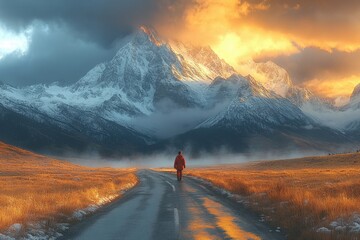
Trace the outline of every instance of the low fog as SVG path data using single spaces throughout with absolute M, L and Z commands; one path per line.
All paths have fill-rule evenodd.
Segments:
M 162 152 L 147 154 L 139 153 L 139 155 L 127 157 L 105 158 L 103 155 L 92 150 L 80 155 L 73 152 L 64 153 L 63 157 L 60 158 L 77 164 L 94 167 L 111 167 L 126 168 L 130 167 L 143 168 L 155 168 L 159 167 L 172 168 L 174 160 L 179 150 L 183 151 L 188 167 L 207 166 L 226 164 L 244 163 L 253 161 L 289 159 L 310 156 L 315 156 L 326 155 L 330 153 L 341 153 L 354 151 L 353 146 L 337 146 L 333 152 L 300 149 L 295 147 L 287 147 L 279 149 L 267 148 L 269 149 L 260 149 L 254 145 L 249 148 L 246 153 L 235 153 L 223 146 L 219 146 L 212 152 L 201 152 L 193 156 L 192 146 L 186 145 L 181 149 L 167 149 Z M 226 99 L 223 103 L 210 107 L 206 107 L 183 108 L 168 99 L 158 103 L 156 112 L 148 116 L 135 118 L 131 123 L 132 127 L 160 139 L 165 139 L 188 131 L 197 127 L 207 119 L 214 117 L 222 111 L 226 111 L 226 107 L 229 103 Z M 355 110 L 350 108 L 342 111 L 324 110 L 316 110 L 310 105 L 304 105 L 302 109 L 307 115 L 332 128 L 343 130 L 350 122 L 360 119 L 360 109 Z
M 205 120 L 215 116 L 226 108 L 227 102 L 219 104 L 210 108 L 182 108 L 177 105 L 169 100 L 166 100 L 157 105 L 157 111 L 148 116 L 135 118 L 131 123 L 132 127 L 142 132 L 146 132 L 151 135 L 157 138 L 163 139 L 171 137 L 188 131 L 195 128 Z
M 257 153 L 246 154 L 234 153 L 229 152 L 226 148 L 221 148 L 217 153 L 208 153 L 204 152 L 197 157 L 191 158 L 186 150 L 182 151 L 187 163 L 187 168 L 212 166 L 222 164 L 229 164 L 244 163 L 256 161 L 275 160 L 298 158 L 309 156 L 317 156 L 324 155 L 324 152 L 316 151 L 293 151 L 285 153 L 275 153 L 272 151 Z M 94 154 L 90 155 L 82 155 L 77 157 L 63 158 L 62 159 L 76 164 L 93 167 L 104 167 L 127 168 L 172 168 L 177 152 L 175 150 L 170 153 L 169 151 L 161 153 L 140 156 L 134 157 L 112 158 L 105 159 Z
M 314 119 L 331 128 L 342 130 L 346 129 L 349 125 L 351 123 L 356 121 L 360 121 L 360 109 L 355 109 L 349 108 L 342 111 L 324 110 L 315 109 L 310 105 L 305 105 L 301 108 L 305 113 Z
M 137 118 L 132 122 L 133 127 L 141 130 L 159 138 L 168 138 L 175 135 L 183 133 L 194 128 L 200 124 L 206 119 L 213 117 L 226 108 L 224 104 L 218 105 L 212 108 L 181 108 L 170 101 L 163 101 L 157 112 L 145 117 Z M 269 149 L 260 151 L 255 146 L 246 153 L 234 153 L 225 147 L 219 146 L 215 152 L 202 152 L 195 157 L 191 156 L 192 146 L 184 146 L 182 150 L 187 162 L 187 167 L 208 166 L 226 164 L 244 163 L 253 161 L 289 159 L 310 156 L 315 156 L 326 155 L 330 153 L 341 153 L 353 151 L 352 146 L 337 147 L 333 152 L 303 150 L 296 148 L 288 148 L 279 150 L 273 149 Z M 63 159 L 77 164 L 94 167 L 111 167 L 126 168 L 130 167 L 143 168 L 155 168 L 159 167 L 172 168 L 174 160 L 179 149 L 169 149 L 159 153 L 153 153 L 148 155 L 142 154 L 136 156 L 112 158 L 105 158 L 99 153 L 93 151 L 80 155 L 76 153 L 70 153 L 63 155 L 69 157 L 60 157 Z M 304 112 L 313 118 L 318 119 L 330 127 L 338 129 L 343 129 L 352 121 L 359 119 L 360 114 L 360 110 L 349 109 L 342 111 L 317 111 L 308 106 L 304 106 Z

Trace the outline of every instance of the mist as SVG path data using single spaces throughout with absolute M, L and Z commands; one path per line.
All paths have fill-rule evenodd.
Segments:
M 164 139 L 180 134 L 184 133 L 196 127 L 200 124 L 205 120 L 215 116 L 221 111 L 226 108 L 224 107 L 229 103 L 218 104 L 211 108 L 202 108 L 198 107 L 192 108 L 182 108 L 177 105 L 170 100 L 163 100 L 157 107 L 157 111 L 147 116 L 135 118 L 131 122 L 132 127 L 142 132 L 146 132 L 151 135 L 155 137 L 160 139 Z
M 331 128 L 342 130 L 346 129 L 349 125 L 351 123 L 357 121 L 359 121 L 360 117 L 360 109 L 355 109 L 349 108 L 342 111 L 325 110 L 321 110 L 315 109 L 310 105 L 309 104 L 305 104 L 302 108 L 303 111 L 312 118 L 318 121 Z
M 205 167 L 226 164 L 239 164 L 257 161 L 278 160 L 300 158 L 308 156 L 319 156 L 327 154 L 327 153 L 320 151 L 306 151 L 294 150 L 286 152 L 280 152 L 268 151 L 253 153 L 233 153 L 224 147 L 221 147 L 217 152 L 213 153 L 203 152 L 195 157 L 191 157 L 186 150 L 182 152 L 186 160 L 187 168 L 201 167 Z M 146 168 L 173 168 L 173 164 L 178 151 L 165 151 L 161 153 L 155 153 L 147 155 L 140 155 L 132 157 L 104 158 L 93 153 L 91 155 L 83 154 L 76 157 L 63 157 L 59 159 L 68 161 L 75 164 L 92 167 L 102 167 L 125 168 L 137 168 L 141 169 Z

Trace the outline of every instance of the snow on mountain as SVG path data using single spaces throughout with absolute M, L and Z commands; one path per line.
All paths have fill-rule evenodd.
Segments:
M 228 64 L 222 59 L 219 58 L 216 54 L 210 47 L 206 47 L 196 46 L 189 44 L 184 44 L 180 42 L 176 41 L 171 41 L 169 44 L 172 50 L 176 55 L 182 67 L 179 69 L 173 67 L 173 72 L 176 77 L 192 89 L 199 97 L 202 101 L 205 106 L 206 104 L 207 93 L 206 90 L 208 85 L 217 77 L 222 77 L 226 78 L 233 74 L 237 72 Z
M 245 63 L 246 68 L 250 70 L 250 74 L 254 76 L 257 81 L 258 81 L 267 89 L 274 92 L 283 97 L 287 97 L 288 91 L 292 86 L 292 82 L 286 70 L 280 67 L 274 63 L 270 61 L 257 63 L 253 61 L 249 61 Z
M 155 33 L 147 34 L 142 27 L 139 31 L 134 34 L 133 38 L 118 51 L 116 55 L 111 61 L 107 63 L 101 75 L 96 82 L 90 84 L 86 83 L 86 87 L 82 89 L 88 92 L 96 87 L 101 89 L 110 87 L 119 91 L 121 96 L 126 101 L 128 100 L 144 110 L 148 113 L 154 110 L 156 104 L 164 99 L 168 99 L 181 106 L 190 106 L 199 104 L 198 99 L 194 98 L 192 90 L 180 81 L 176 77 L 173 73 L 174 70 L 181 73 L 183 71 L 182 66 L 175 55 L 167 44 L 160 42 Z M 79 82 L 75 87 L 79 89 L 79 85 L 87 81 L 83 79 L 83 82 Z
M 230 128 L 254 130 L 257 129 L 271 129 L 276 126 L 281 126 L 285 124 L 298 127 L 312 127 L 312 121 L 304 115 L 302 111 L 288 100 L 266 89 L 253 78 L 250 76 L 246 78 L 239 75 L 232 75 L 230 78 L 226 79 L 217 78 L 210 86 L 217 101 L 226 99 L 229 100 L 229 105 L 225 108 L 216 116 L 207 120 L 197 127 L 204 128 L 219 125 L 226 126 Z
M 196 81 L 205 82 L 209 84 L 213 79 L 217 77 L 221 77 L 226 78 L 237 72 L 228 64 L 222 59 L 220 59 L 216 53 L 209 47 L 196 46 L 189 44 L 186 45 L 180 42 L 174 41 L 170 43 L 170 45 L 172 50 L 176 53 L 184 68 L 181 78 L 181 80 L 190 81 Z
M 41 85 L 36 85 L 20 89 L 12 88 L 5 92 L 3 87 L 3 95 L 11 102 L 21 102 L 25 105 L 30 103 L 42 112 L 55 116 L 59 115 L 59 105 L 65 105 L 88 111 L 96 111 L 106 118 L 125 125 L 134 117 L 148 115 L 155 111 L 162 102 L 171 102 L 180 107 L 198 107 L 206 105 L 206 87 L 217 76 L 227 77 L 235 72 L 233 68 L 222 60 L 209 48 L 194 47 L 192 46 L 187 49 L 185 45 L 178 43 L 171 46 L 161 39 L 153 29 L 142 27 L 124 41 L 123 45 L 109 62 L 99 64 L 89 71 L 86 75 L 73 85 L 64 87 L 54 84 L 49 86 Z
M 350 101 L 349 105 L 351 108 L 360 109 L 360 84 L 358 84 L 354 89 L 350 98 Z
M 326 100 L 322 99 L 314 94 L 306 88 L 299 87 L 294 85 L 287 71 L 273 62 L 269 61 L 265 62 L 260 62 L 258 63 L 251 60 L 242 64 L 241 68 L 246 69 L 246 71 L 268 90 L 273 92 L 284 98 L 286 98 L 296 105 L 300 107 L 304 105 L 311 105 L 315 108 L 319 109 L 324 108 L 332 108 L 332 104 Z
M 358 84 L 354 89 L 350 98 L 350 101 L 347 106 L 343 107 L 341 112 L 342 114 L 343 119 L 346 119 L 346 124 L 345 129 L 351 133 L 351 134 L 358 135 L 360 138 L 360 84 Z
M 254 75 L 256 80 L 268 90 L 273 92 L 279 96 L 287 99 L 292 103 L 300 108 L 302 112 L 315 121 L 320 122 L 324 125 L 338 129 L 342 129 L 345 125 L 340 125 L 330 119 L 326 120 L 327 117 L 332 114 L 336 114 L 340 111 L 329 101 L 321 98 L 305 88 L 299 87 L 294 85 L 287 71 L 276 64 L 270 61 L 263 63 L 257 63 L 253 61 L 249 61 L 243 64 L 243 68 L 247 70 L 253 77 Z
M 295 129 L 311 129 L 318 126 L 319 119 L 307 113 L 321 108 L 328 109 L 326 103 L 307 90 L 294 86 L 286 71 L 272 62 L 250 64 L 256 79 L 251 76 L 244 77 L 236 73 L 234 69 L 214 53 L 211 48 L 194 46 L 176 42 L 167 42 L 160 38 L 154 29 L 141 26 L 136 32 L 124 39 L 122 44 L 115 56 L 107 62 L 98 64 L 76 83 L 66 86 L 52 85 L 35 85 L 22 88 L 17 88 L 4 84 L 0 84 L 0 107 L 5 109 L 14 118 L 21 115 L 27 127 L 26 131 L 32 136 L 40 136 L 46 144 L 46 139 L 52 139 L 52 144 L 72 136 L 71 141 L 78 141 L 82 144 L 87 141 L 106 148 L 126 144 L 126 139 L 131 139 L 130 143 L 141 144 L 157 141 L 156 136 L 169 136 L 199 128 L 227 127 L 261 133 L 264 130 L 271 131 L 277 128 L 285 127 Z M 39 122 L 49 129 L 58 129 L 49 135 L 41 131 L 36 131 Z M 0 114 L 0 121 L 6 122 L 7 117 Z M 56 137 L 60 131 L 64 131 L 61 138 Z M 166 133 L 158 134 L 162 128 L 166 129 Z M 306 111 L 308 105 L 312 111 Z M 183 113 L 190 115 L 184 118 Z M 11 125 L 14 130 L 18 127 Z M 149 124 L 152 120 L 156 124 Z
M 171 101 L 181 107 L 193 107 L 201 105 L 202 103 L 191 88 L 179 80 L 173 73 L 175 71 L 186 75 L 186 71 L 177 57 L 168 45 L 160 41 L 156 35 L 145 28 L 141 29 L 132 35 L 129 39 L 119 50 L 114 58 L 108 62 L 97 65 L 75 84 L 63 87 L 54 84 L 49 86 L 37 85 L 19 89 L 8 87 L 1 87 L 1 96 L 10 102 L 26 105 L 30 104 L 44 113 L 59 117 L 59 106 L 64 105 L 71 106 L 83 110 L 94 111 L 106 118 L 123 123 L 135 116 L 147 115 L 155 111 L 156 105 L 164 101 Z
M 211 76 L 217 76 L 216 72 L 211 70 L 210 65 L 205 66 L 205 60 L 197 64 L 195 58 L 207 58 L 212 65 L 219 66 L 218 74 L 224 74 L 225 70 L 234 71 L 231 67 L 221 60 L 209 49 L 198 52 L 194 57 L 186 61 L 183 56 L 173 51 L 169 44 L 159 38 L 156 32 L 150 28 L 142 27 L 124 40 L 122 45 L 115 56 L 108 62 L 99 64 L 92 69 L 82 78 L 77 82 L 68 86 L 60 86 L 56 84 L 46 85 L 37 85 L 21 88 L 15 88 L 4 84 L 0 85 L 0 97 L 2 105 L 15 113 L 23 115 L 33 121 L 56 125 L 67 131 L 78 131 L 101 136 L 101 138 L 114 128 L 113 123 L 126 128 L 132 133 L 134 129 L 151 135 L 152 129 L 146 130 L 142 127 L 134 126 L 134 118 L 145 118 L 157 111 L 167 111 L 173 108 L 200 108 L 206 105 L 206 88 L 209 83 Z M 201 84 L 195 85 L 189 80 L 196 80 Z M 95 119 L 103 119 L 96 123 Z M 100 135 L 94 132 L 101 132 Z
M 360 89 L 359 84 L 354 90 L 350 100 L 349 104 L 339 108 L 334 107 L 329 104 L 325 105 L 319 101 L 316 105 L 316 102 L 314 101 L 303 104 L 301 108 L 304 113 L 311 117 L 318 122 L 319 122 L 326 126 L 346 132 L 357 130 L 360 132 Z
M 324 150 L 328 151 L 342 144 L 352 144 L 350 140 L 342 132 L 326 127 L 321 123 L 314 120 L 306 114 L 296 105 L 290 101 L 267 89 L 251 76 L 245 77 L 235 74 L 226 79 L 217 77 L 209 87 L 209 97 L 215 106 L 222 104 L 218 112 L 209 117 L 194 128 L 183 134 L 178 135 L 170 139 L 167 144 L 179 148 L 183 146 L 192 146 L 191 150 L 196 154 L 202 151 L 218 150 L 223 148 L 232 151 L 239 152 L 259 153 L 268 151 L 272 153 L 278 151 L 283 153 L 287 151 Z
M 354 99 L 360 97 L 360 83 L 356 86 L 355 87 L 351 96 L 351 99 Z

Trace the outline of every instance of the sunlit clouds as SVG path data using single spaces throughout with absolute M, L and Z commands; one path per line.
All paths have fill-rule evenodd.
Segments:
M 275 56 L 281 53 L 288 54 L 294 53 L 299 50 L 290 42 L 285 38 L 279 35 L 272 34 L 268 32 L 263 32 L 260 30 L 256 30 L 249 28 L 245 27 L 237 32 L 232 32 L 219 36 L 218 42 L 213 44 L 212 46 L 215 52 L 222 58 L 223 58 L 230 64 L 239 70 L 241 67 L 242 63 L 259 56 L 265 57 L 266 56 L 270 57 Z
M 303 86 L 322 96 L 334 97 L 336 101 L 336 105 L 340 106 L 349 101 L 349 94 L 351 94 L 355 86 L 360 83 L 360 75 L 355 75 L 341 79 L 337 78 L 333 79 L 314 79 L 304 82 Z
M 287 35 L 280 32 L 274 32 L 270 29 L 264 29 L 255 25 L 246 22 L 246 16 L 253 10 L 265 11 L 269 6 L 262 3 L 249 6 L 246 2 L 240 3 L 236 0 L 229 0 L 225 1 L 215 0 L 211 1 L 205 0 L 198 0 L 196 4 L 186 10 L 181 30 L 179 34 L 179 29 L 171 33 L 184 40 L 199 44 L 206 44 L 211 45 L 214 50 L 223 58 L 236 67 L 239 61 L 245 61 L 260 56 L 271 56 L 281 54 L 290 54 L 299 50 L 287 36 Z
M 339 57 L 340 53 L 346 54 L 360 62 L 357 51 L 360 47 L 360 1 L 351 0 L 345 3 L 334 0 L 300 0 L 296 1 L 280 0 L 196 0 L 191 4 L 187 1 L 187 5 L 181 18 L 177 18 L 176 27 L 172 26 L 165 27 L 165 33 L 196 44 L 209 44 L 219 56 L 223 58 L 243 74 L 242 63 L 252 59 L 266 61 L 271 59 L 286 69 L 290 64 L 294 68 L 298 67 L 299 71 L 289 71 L 295 83 L 306 87 L 325 97 L 337 97 L 351 94 L 352 88 L 360 80 L 355 76 L 359 75 L 358 67 L 351 63 L 347 73 L 338 67 L 339 73 L 332 69 L 334 64 L 344 65 L 344 59 Z M 301 55 L 309 47 L 327 53 L 327 59 L 307 56 L 306 61 L 314 67 L 311 76 L 303 76 L 300 62 L 291 57 L 295 54 Z M 284 59 L 281 63 L 275 60 L 280 56 Z M 334 72 L 330 78 L 324 72 Z M 331 59 L 332 65 L 324 66 Z M 319 65 L 319 71 L 316 70 Z

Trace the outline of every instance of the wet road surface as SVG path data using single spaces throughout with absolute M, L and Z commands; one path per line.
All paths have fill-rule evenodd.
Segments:
M 282 235 L 273 231 L 265 224 L 260 222 L 258 217 L 244 209 L 241 205 L 209 188 L 198 181 L 185 176 L 181 182 L 177 181 L 175 175 L 147 170 L 141 170 L 138 174 L 140 181 L 139 185 L 125 194 L 121 199 L 101 209 L 92 216 L 70 228 L 61 239 L 98 240 L 111 240 L 115 239 L 134 240 L 141 240 L 152 239 L 156 240 L 167 239 L 255 239 L 285 239 Z

